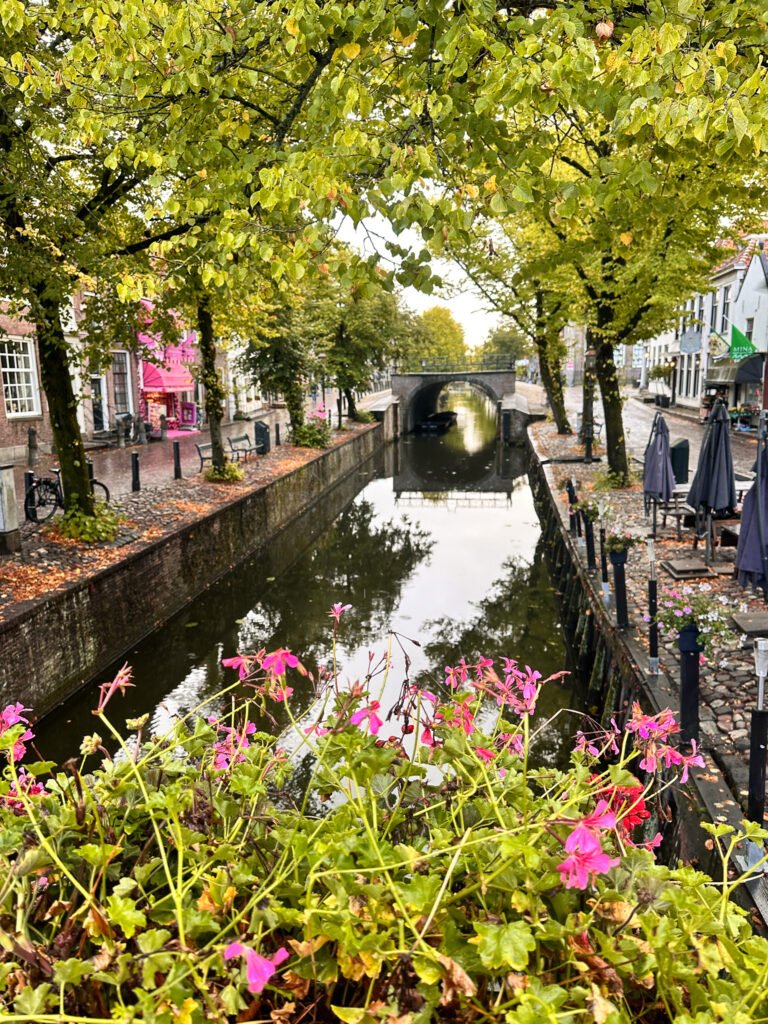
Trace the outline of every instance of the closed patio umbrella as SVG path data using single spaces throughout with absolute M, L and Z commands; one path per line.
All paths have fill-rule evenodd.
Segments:
M 711 514 L 732 513 L 736 506 L 736 486 L 730 440 L 730 421 L 724 402 L 718 401 L 710 416 L 700 452 L 697 468 L 688 495 L 688 504 L 706 517 L 706 562 L 711 560 Z
M 761 412 L 758 440 L 758 456 L 756 464 L 756 479 L 744 499 L 736 558 L 736 566 L 739 583 L 743 586 L 762 587 L 768 602 L 768 538 L 766 534 L 766 513 L 768 513 L 768 451 L 766 450 L 767 414 Z
M 653 536 L 656 537 L 656 519 L 658 502 L 669 502 L 673 496 L 675 482 L 670 453 L 669 429 L 661 413 L 656 413 L 653 423 L 648 445 L 645 451 L 643 477 L 643 484 L 646 513 L 651 502 L 653 503 Z

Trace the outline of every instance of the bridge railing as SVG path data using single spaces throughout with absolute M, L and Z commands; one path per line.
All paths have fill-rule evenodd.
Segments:
M 470 356 L 458 361 L 431 359 L 410 359 L 397 366 L 393 372 L 403 374 L 410 373 L 414 374 L 423 373 L 459 373 L 472 372 L 515 371 L 515 361 L 511 357 L 499 355 L 485 355 L 474 357 Z

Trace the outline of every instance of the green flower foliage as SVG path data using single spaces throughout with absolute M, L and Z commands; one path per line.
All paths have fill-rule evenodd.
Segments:
M 661 762 L 687 769 L 704 763 L 669 746 L 676 727 L 668 711 L 650 718 L 634 706 L 623 739 L 616 730 L 579 735 L 569 770 L 531 768 L 528 759 L 540 678 L 507 659 L 456 665 L 428 692 L 404 680 L 388 723 L 373 696 L 388 680 L 365 678 L 346 690 L 334 679 L 305 720 L 292 720 L 289 696 L 307 673 L 289 649 L 224 660 L 240 679 L 160 737 L 143 737 L 147 717 L 126 724 L 139 732 L 124 741 L 105 713 L 131 683 L 127 668 L 101 687 L 96 721 L 116 753 L 109 757 L 99 735 L 86 738 L 80 763 L 18 765 L 32 736 L 21 704 L 0 711 L 0 747 L 9 761 L 0 786 L 0 1009 L 8 1020 L 56 1024 L 163 1024 L 245 1020 L 426 1024 L 431 1021 L 537 1024 L 542 1021 L 664 1022 L 757 1021 L 768 1013 L 764 976 L 768 946 L 729 897 L 742 880 L 728 875 L 734 851 L 745 836 L 762 843 L 768 833 L 752 825 L 742 834 L 721 823 L 709 831 L 724 861 L 720 885 L 693 868 L 658 866 L 637 833 L 657 795 Z M 274 701 L 286 707 L 293 726 L 278 739 L 261 728 Z M 332 607 L 334 634 L 342 628 L 348 605 Z
M 204 474 L 205 479 L 214 483 L 238 483 L 244 479 L 244 472 L 241 466 L 237 462 L 227 461 L 222 468 L 219 469 L 212 467 L 206 470 Z
M 115 539 L 125 517 L 113 508 L 102 502 L 96 502 L 93 515 L 87 515 L 78 508 L 68 510 L 60 521 L 53 528 L 62 536 L 88 543 L 110 542 Z

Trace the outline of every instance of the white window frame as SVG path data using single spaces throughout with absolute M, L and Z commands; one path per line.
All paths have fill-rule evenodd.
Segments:
M 132 416 L 135 412 L 134 405 L 132 372 L 130 353 L 127 350 L 121 349 L 114 349 L 111 354 L 112 358 L 110 365 L 110 370 L 112 373 L 113 379 L 112 383 L 114 392 L 114 356 L 121 355 L 125 357 L 126 365 L 126 376 L 127 410 Z M 117 405 L 115 400 L 115 409 L 117 409 Z
M 2 393 L 5 415 L 8 420 L 14 420 L 41 416 L 41 406 L 36 345 L 33 338 L 8 337 L 10 338 L 0 338 L 0 377 L 2 384 Z M 25 400 L 31 402 L 31 407 L 20 411 L 13 411 L 12 407 L 14 400 L 9 393 L 14 384 L 11 375 L 15 378 L 17 374 L 22 374 L 29 379 L 22 382 L 23 386 L 29 389 L 29 396 Z M 21 350 L 28 362 L 27 366 L 17 367 L 6 365 L 7 360 L 12 353 L 8 350 L 14 347 Z

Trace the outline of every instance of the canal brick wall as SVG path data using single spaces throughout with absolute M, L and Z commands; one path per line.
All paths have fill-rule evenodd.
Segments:
M 677 714 L 679 707 L 679 682 L 661 671 L 654 676 L 647 672 L 648 651 L 634 631 L 616 627 L 614 610 L 604 601 L 599 573 L 587 569 L 585 553 L 571 534 L 567 505 L 563 500 L 559 481 L 575 472 L 572 464 L 548 464 L 530 431 L 528 437 L 530 484 L 541 523 L 552 580 L 560 595 L 563 623 L 580 677 L 586 680 L 588 710 L 598 722 L 607 726 L 614 715 L 620 721 L 626 708 L 636 699 L 649 714 L 669 707 Z M 723 823 L 738 827 L 745 815 L 729 786 L 729 780 L 710 755 L 706 755 L 706 768 L 691 770 L 687 787 L 671 787 L 666 794 L 668 802 L 661 815 L 671 819 L 667 845 L 672 859 L 692 863 L 719 878 L 723 867 L 708 846 L 709 835 L 701 827 L 702 822 Z M 740 891 L 740 902 L 758 911 L 764 922 L 768 921 L 768 897 L 762 880 Z M 734 866 L 743 872 L 747 869 L 749 850 L 739 849 Z
M 0 700 L 4 704 L 19 701 L 42 716 L 161 625 L 212 584 L 274 538 L 380 450 L 383 443 L 381 426 L 360 429 L 352 437 L 273 481 L 233 493 L 233 498 L 195 521 L 163 533 L 155 542 L 39 601 L 29 602 L 7 613 L 0 625 Z

